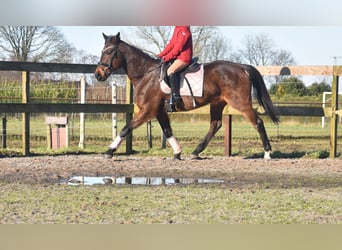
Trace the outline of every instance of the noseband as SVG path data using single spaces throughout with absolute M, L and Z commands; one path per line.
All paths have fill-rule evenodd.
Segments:
M 106 67 L 110 70 L 111 74 L 114 70 L 114 68 L 112 66 L 112 62 L 114 58 L 117 54 L 117 52 L 121 52 L 120 51 L 118 47 L 118 46 L 111 45 L 106 48 L 105 47 L 102 51 L 102 55 L 101 58 L 102 58 L 104 53 L 109 50 L 113 49 L 112 53 L 111 51 L 111 56 L 109 62 L 107 63 L 102 62 L 102 60 L 97 64 L 105 67 Z

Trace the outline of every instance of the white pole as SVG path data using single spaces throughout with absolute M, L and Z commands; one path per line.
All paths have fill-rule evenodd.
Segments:
M 84 112 L 80 113 L 80 136 L 79 147 L 83 149 L 84 149 L 85 145 L 85 123 Z M 81 104 L 85 104 L 86 100 L 86 88 L 85 81 L 84 77 L 81 77 L 80 81 L 81 93 L 81 98 L 80 102 Z
M 323 108 L 324 110 L 326 101 L 326 96 L 327 94 L 331 94 L 331 92 L 323 92 L 322 109 Z M 322 116 L 322 128 L 326 127 L 325 126 L 325 118 L 326 117 Z
M 114 141 L 117 136 L 117 115 L 116 113 L 112 113 L 112 137 Z M 111 82 L 112 90 L 112 104 L 116 104 L 117 102 L 117 87 L 115 83 L 116 82 Z

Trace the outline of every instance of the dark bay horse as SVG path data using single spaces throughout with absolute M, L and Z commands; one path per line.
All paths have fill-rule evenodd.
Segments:
M 264 158 L 270 158 L 271 146 L 266 133 L 263 122 L 252 107 L 252 87 L 260 104 L 274 123 L 279 123 L 278 113 L 272 103 L 261 74 L 253 66 L 234 63 L 227 61 L 215 61 L 204 65 L 204 84 L 202 97 L 195 97 L 196 108 L 209 104 L 210 106 L 210 127 L 208 132 L 192 153 L 194 158 L 199 158 L 199 154 L 205 149 L 212 138 L 222 125 L 222 113 L 224 108 L 227 104 L 237 110 L 250 122 L 260 135 L 265 153 Z M 106 156 L 111 158 L 124 138 L 134 129 L 138 127 L 150 119 L 156 117 L 169 143 L 173 149 L 175 159 L 180 159 L 182 149 L 179 143 L 173 135 L 168 114 L 165 108 L 165 102 L 169 99 L 169 95 L 162 92 L 160 88 L 160 76 L 161 60 L 153 58 L 139 49 L 125 42 L 120 39 L 120 33 L 114 36 L 103 35 L 105 42 L 100 61 L 95 72 L 96 79 L 100 81 L 105 81 L 111 73 L 119 68 L 123 68 L 134 87 L 135 95 L 135 102 L 139 109 L 139 111 L 129 123 L 124 126 L 119 135 L 111 144 L 105 154 Z M 177 111 L 188 111 L 194 109 L 192 97 L 182 96 L 183 102 L 182 107 L 177 107 Z

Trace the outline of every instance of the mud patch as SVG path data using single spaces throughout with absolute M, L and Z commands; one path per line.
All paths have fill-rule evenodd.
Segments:
M 199 184 L 211 184 L 224 183 L 224 180 L 219 179 L 205 178 L 176 178 L 154 177 L 129 177 L 125 176 L 119 177 L 112 177 L 108 176 L 102 177 L 77 176 L 74 176 L 66 182 L 63 181 L 59 184 L 76 185 L 135 185 L 153 186 L 164 185 L 176 185 Z

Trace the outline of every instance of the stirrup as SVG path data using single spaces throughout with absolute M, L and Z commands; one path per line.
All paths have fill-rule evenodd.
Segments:
M 179 105 L 182 101 L 182 100 L 181 96 L 176 96 L 172 95 L 170 98 L 169 103 L 167 110 L 167 112 L 174 112 L 176 111 L 176 107 L 178 103 Z
M 175 106 L 175 104 L 173 103 L 169 103 L 167 108 L 167 112 L 171 113 L 176 111 Z

